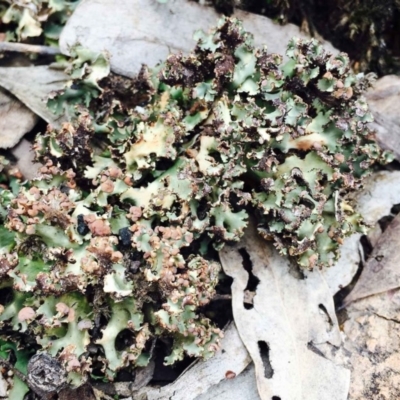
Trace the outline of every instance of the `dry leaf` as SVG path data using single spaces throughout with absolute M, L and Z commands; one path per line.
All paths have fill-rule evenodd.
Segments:
M 25 134 L 33 129 L 38 120 L 37 116 L 13 96 L 7 93 L 0 88 L 0 148 L 9 148 L 15 146 Z
M 254 228 L 249 228 L 239 244 L 232 246 L 227 246 L 221 251 L 220 256 L 224 271 L 234 279 L 232 286 L 232 300 L 234 319 L 240 335 L 254 362 L 259 395 L 262 400 L 280 399 L 301 400 L 334 400 L 347 399 L 350 376 L 350 372 L 326 359 L 312 351 L 320 343 L 329 343 L 339 346 L 341 341 L 331 293 L 321 274 L 317 271 L 311 272 L 299 271 L 289 263 L 287 259 L 280 256 L 270 243 L 264 241 L 257 234 Z M 244 295 L 249 282 L 257 282 L 253 308 L 244 303 Z M 254 277 L 249 280 L 251 273 Z
M 363 185 L 363 189 L 357 196 L 355 201 L 357 210 L 363 217 L 366 223 L 373 227 L 382 217 L 389 215 L 392 207 L 396 204 L 400 204 L 400 171 L 380 171 L 369 176 L 365 181 Z
M 168 0 L 166 4 L 161 4 L 156 0 L 120 0 L 116 8 L 114 0 L 84 0 L 75 11 L 63 30 L 60 39 L 60 50 L 67 55 L 70 47 L 77 43 L 94 50 L 100 51 L 107 50 L 111 56 L 111 68 L 117 73 L 128 76 L 134 76 L 139 70 L 143 63 L 153 66 L 160 61 L 164 60 L 171 52 L 188 52 L 194 48 L 195 42 L 192 38 L 195 31 L 200 29 L 207 30 L 216 25 L 219 16 L 213 8 L 201 6 L 195 2 L 176 0 Z M 244 27 L 255 35 L 255 42 L 256 46 L 268 45 L 269 52 L 284 54 L 286 50 L 286 45 L 293 36 L 306 37 L 297 26 L 290 24 L 279 26 L 269 19 L 261 16 L 237 10 L 235 16 L 244 21 Z M 324 43 L 331 51 L 338 52 L 328 43 Z
M 347 304 L 358 299 L 398 288 L 400 285 L 400 254 L 399 250 L 400 228 L 400 214 L 398 214 L 383 233 L 380 237 L 377 243 L 365 265 L 361 275 L 354 288 L 346 299 Z
M 361 234 L 356 233 L 344 239 L 344 243 L 341 247 L 341 254 L 339 259 L 333 266 L 322 269 L 322 273 L 331 291 L 331 295 L 333 296 L 340 290 L 350 284 L 359 267 L 360 259 L 360 255 L 359 250 Z
M 259 400 L 260 398 L 257 389 L 257 383 L 255 377 L 255 373 L 254 364 L 252 363 L 238 376 L 234 379 L 221 381 L 218 385 L 212 387 L 205 393 L 196 398 L 195 400 Z
M 47 96 L 52 91 L 64 88 L 68 76 L 63 72 L 58 70 L 52 69 L 47 66 L 36 66 L 34 67 L 0 67 L 0 85 L 9 91 L 31 110 L 46 121 L 56 127 L 60 127 L 61 122 L 66 118 L 63 116 L 56 117 L 46 106 Z
M 221 348 L 214 357 L 204 362 L 200 361 L 188 368 L 176 381 L 169 385 L 159 388 L 155 388 L 147 387 L 140 390 L 134 397 L 134 399 L 140 399 L 142 395 L 148 400 L 191 400 L 208 391 L 209 388 L 226 379 L 226 374 L 228 370 L 238 375 L 248 366 L 251 360 L 246 349 L 243 344 L 236 329 L 235 324 L 232 323 L 225 332 L 225 336 L 222 340 Z

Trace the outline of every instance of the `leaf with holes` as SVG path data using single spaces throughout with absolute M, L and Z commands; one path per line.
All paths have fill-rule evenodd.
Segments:
M 259 394 L 262 400 L 346 400 L 349 388 L 350 372 L 321 356 L 318 350 L 318 344 L 329 343 L 338 347 L 341 343 L 340 334 L 331 293 L 328 286 L 318 271 L 311 272 L 300 270 L 285 258 L 281 257 L 271 244 L 258 237 L 253 226 L 246 231 L 241 242 L 233 246 L 225 247 L 220 253 L 221 262 L 226 273 L 233 278 L 232 291 L 233 314 L 238 331 L 254 362 Z

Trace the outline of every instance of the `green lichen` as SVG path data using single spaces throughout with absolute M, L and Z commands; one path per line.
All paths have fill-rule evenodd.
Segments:
M 187 355 L 208 358 L 217 350 L 221 331 L 200 312 L 214 296 L 220 269 L 216 252 L 227 243 L 241 240 L 250 213 L 257 216 L 259 233 L 304 268 L 327 267 L 339 256 L 339 247 L 345 236 L 363 229 L 361 218 L 353 210 L 346 197 L 357 188 L 374 163 L 387 161 L 388 156 L 378 148 L 368 127 L 371 117 L 361 94 L 370 83 L 364 76 L 352 74 L 346 54 L 331 55 L 315 40 L 291 40 L 287 51 L 288 61 L 282 65 L 282 57 L 253 47 L 252 38 L 237 20 L 222 19 L 212 34 L 197 33 L 197 47 L 189 56 L 173 55 L 155 69 L 144 68 L 134 80 L 111 74 L 105 58 L 77 47 L 70 70 L 71 78 L 65 89 L 50 96 L 49 105 L 55 112 L 66 112 L 70 119 L 59 131 L 51 128 L 38 138 L 35 147 L 38 159 L 43 165 L 40 178 L 23 185 L 17 195 L 5 190 L 1 194 L 6 226 L 16 243 L 1 246 L 0 273 L 5 285 L 13 289 L 14 294 L 0 317 L 3 329 L 19 330 L 36 338 L 37 345 L 59 359 L 68 371 L 71 382 L 77 384 L 95 368 L 101 368 L 110 379 L 121 368 L 144 365 L 149 361 L 152 341 L 160 337 L 171 338 L 173 343 L 166 363 L 171 364 Z M 118 345 L 120 335 L 130 339 Z

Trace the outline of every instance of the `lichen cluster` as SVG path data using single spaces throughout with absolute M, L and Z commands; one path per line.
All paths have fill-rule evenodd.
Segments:
M 5 35 L 4 39 L 7 41 L 26 41 L 39 39 L 43 42 L 49 44 L 57 44 L 62 28 L 80 0 L 0 0 L 0 32 Z
M 282 64 L 282 57 L 252 46 L 252 37 L 237 20 L 223 19 L 210 34 L 197 33 L 197 46 L 189 56 L 174 54 L 153 70 L 144 67 L 135 80 L 111 74 L 105 57 L 77 47 L 69 72 L 72 78 L 65 90 L 51 95 L 48 106 L 56 113 L 65 113 L 70 119 L 60 131 L 51 128 L 38 138 L 35 147 L 38 159 L 43 165 L 40 178 L 22 185 L 18 193 L 2 190 L 0 214 L 5 220 L 5 228 L 1 228 L 0 274 L 3 289 L 9 288 L 12 294 L 0 314 L 2 338 L 18 333 L 20 338 L 34 338 L 37 347 L 59 358 L 75 383 L 100 365 L 109 379 L 120 368 L 148 363 L 152 341 L 158 338 L 173 338 L 168 364 L 181 359 L 185 354 L 207 358 L 217 349 L 221 331 L 200 312 L 214 296 L 220 270 L 217 253 L 225 243 L 238 241 L 243 234 L 250 213 L 257 216 L 259 233 L 305 269 L 332 265 L 344 237 L 363 228 L 360 219 L 345 198 L 348 193 L 354 191 L 375 162 L 384 162 L 388 156 L 379 150 L 367 125 L 372 120 L 361 93 L 369 84 L 368 79 L 352 74 L 346 54 L 331 55 L 315 40 L 291 40 L 287 51 L 288 61 Z
M 399 74 L 400 68 L 400 48 L 398 44 L 398 38 L 400 4 L 399 0 L 355 0 L 351 1 L 345 0 L 278 0 L 270 1 L 248 0 L 211 0 L 218 10 L 227 13 L 232 13 L 234 4 L 248 11 L 261 14 L 285 24 L 289 22 L 297 25 L 306 33 L 316 37 L 321 36 L 328 40 L 337 48 L 348 53 L 352 61 L 353 68 L 357 71 L 372 71 L 381 76 L 389 74 Z

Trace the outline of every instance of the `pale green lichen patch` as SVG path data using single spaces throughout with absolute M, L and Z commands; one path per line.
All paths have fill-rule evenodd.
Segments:
M 292 40 L 288 47 L 289 61 L 282 66 L 282 57 L 253 47 L 251 34 L 245 32 L 238 20 L 222 19 L 210 35 L 198 34 L 198 45 L 190 56 L 172 55 L 153 71 L 144 67 L 138 77 L 132 80 L 111 74 L 105 57 L 77 48 L 70 70 L 71 79 L 64 90 L 52 94 L 49 105 L 61 114 L 66 108 L 72 120 L 57 131 L 50 129 L 38 138 L 34 149 L 42 164 L 41 177 L 22 186 L 17 194 L 2 190 L 0 211 L 8 231 L 1 229 L 0 275 L 15 293 L 0 318 L 3 329 L 21 330 L 36 338 L 38 347 L 51 353 L 64 363 L 74 384 L 99 365 L 108 378 L 123 367 L 143 365 L 149 360 L 152 341 L 164 336 L 174 339 L 166 363 L 173 363 L 186 355 L 208 358 L 217 350 L 221 331 L 199 311 L 214 297 L 220 269 L 216 253 L 226 243 L 240 240 L 246 227 L 249 213 L 256 215 L 259 233 L 302 267 L 310 269 L 330 265 L 339 254 L 339 247 L 345 236 L 363 229 L 362 221 L 348 202 L 347 194 L 358 188 L 373 163 L 386 161 L 389 156 L 378 148 L 367 125 L 371 118 L 361 92 L 369 85 L 367 77 L 352 75 L 346 54 L 331 55 L 315 40 Z M 26 319 L 17 320 L 22 309 Z M 121 335 L 130 339 L 119 343 Z

